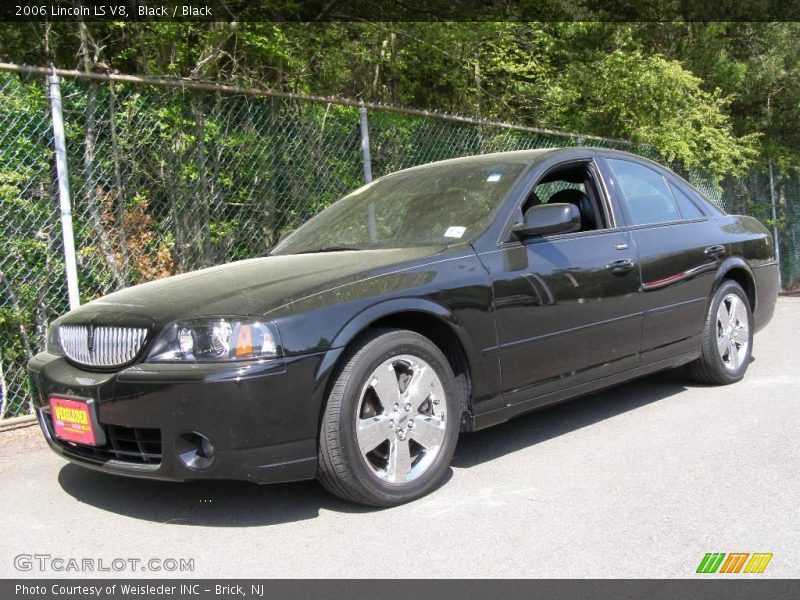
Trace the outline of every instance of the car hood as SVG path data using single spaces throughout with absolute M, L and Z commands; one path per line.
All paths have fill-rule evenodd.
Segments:
M 423 247 L 331 252 L 267 257 L 240 261 L 158 280 L 127 288 L 86 304 L 62 317 L 61 322 L 119 324 L 150 326 L 167 323 L 181 318 L 214 315 L 262 315 L 312 295 L 391 271 L 394 265 L 442 253 L 445 247 Z

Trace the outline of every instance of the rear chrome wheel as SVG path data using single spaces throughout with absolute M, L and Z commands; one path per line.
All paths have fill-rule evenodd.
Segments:
M 733 383 L 742 379 L 748 367 L 751 357 L 753 334 L 753 319 L 750 303 L 742 287 L 734 280 L 723 280 L 710 302 L 703 332 L 701 357 L 688 366 L 689 373 L 696 380 L 702 383 L 721 385 Z
M 748 356 L 750 344 L 750 319 L 745 304 L 737 294 L 729 293 L 720 302 L 717 314 L 717 346 L 719 355 L 728 371 L 736 372 Z
M 391 484 L 400 484 L 415 480 L 429 469 L 437 457 L 445 440 L 447 412 L 443 385 L 434 368 L 421 357 L 403 354 L 385 360 L 372 373 L 363 387 L 355 427 L 360 452 L 370 470 L 380 479 Z
M 410 501 L 431 491 L 445 477 L 459 434 L 461 401 L 452 368 L 441 350 L 427 338 L 414 332 L 403 330 L 383 329 L 370 332 L 357 341 L 343 358 L 329 394 L 320 429 L 318 479 L 331 492 L 343 498 L 367 505 L 386 507 Z

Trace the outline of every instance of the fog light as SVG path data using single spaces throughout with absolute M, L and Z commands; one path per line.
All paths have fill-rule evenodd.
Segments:
M 213 443 L 205 436 L 196 432 L 188 432 L 180 435 L 176 440 L 175 445 L 176 453 L 183 464 L 192 469 L 204 469 L 209 467 L 214 462 L 215 450 Z

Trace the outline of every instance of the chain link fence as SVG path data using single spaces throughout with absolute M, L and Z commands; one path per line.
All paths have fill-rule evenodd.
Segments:
M 29 382 L 25 368 L 28 358 L 41 349 L 48 321 L 65 311 L 68 307 L 62 243 L 55 179 L 50 108 L 45 87 L 41 78 L 34 81 L 0 72 L 0 244 L 2 248 L 0 255 L 0 417 L 16 416 L 29 410 Z
M 284 234 L 365 181 L 364 149 L 357 102 L 126 77 L 106 78 L 63 72 L 61 86 L 80 299 L 83 303 L 126 286 L 203 267 L 265 254 Z M 25 366 L 29 357 L 43 348 L 48 322 L 69 309 L 68 300 L 46 69 L 0 66 L 0 264 L 0 420 L 30 412 L 30 391 Z M 651 146 L 380 106 L 367 106 L 370 166 L 376 176 L 419 164 L 460 156 L 497 151 L 578 145 L 617 148 L 661 160 Z M 780 231 L 783 284 L 800 283 L 800 171 L 775 175 L 776 219 L 772 218 L 769 174 L 766 168 L 754 168 L 746 177 L 728 177 L 715 186 L 700 174 L 683 172 L 679 165 L 672 165 L 727 211 L 752 214 Z

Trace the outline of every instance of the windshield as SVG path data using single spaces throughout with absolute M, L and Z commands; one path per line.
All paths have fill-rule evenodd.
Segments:
M 386 176 L 362 187 L 332 205 L 309 221 L 276 247 L 272 254 L 292 254 L 333 250 L 442 245 L 463 242 L 475 237 L 487 227 L 495 209 L 507 195 L 526 164 L 504 161 L 491 162 L 483 160 L 470 163 L 442 164 Z

